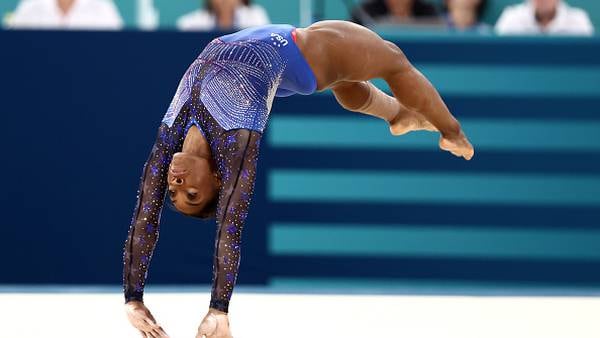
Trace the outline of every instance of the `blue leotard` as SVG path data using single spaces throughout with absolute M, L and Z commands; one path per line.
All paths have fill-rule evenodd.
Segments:
M 241 255 L 241 237 L 253 192 L 260 141 L 275 96 L 287 96 L 295 93 L 310 94 L 316 90 L 316 81 L 313 73 L 294 41 L 292 34 L 294 27 L 287 25 L 268 25 L 241 31 L 215 39 L 209 43 L 188 69 L 181 80 L 171 103 L 160 125 L 154 145 L 143 169 L 137 201 L 123 252 L 123 281 L 125 301 L 142 300 L 148 269 L 159 235 L 160 217 L 166 194 L 168 170 L 174 153 L 181 151 L 186 134 L 192 126 L 197 126 L 208 142 L 221 184 L 213 211 L 217 224 L 210 307 L 227 312 L 235 283 L 237 279 Z
M 213 67 L 203 75 L 203 89 L 200 98 L 211 114 L 225 130 L 244 128 L 262 132 L 266 125 L 274 96 L 287 96 L 297 93 L 306 95 L 311 94 L 317 89 L 316 77 L 293 39 L 294 26 L 288 25 L 265 25 L 244 30 L 217 38 L 207 45 L 201 54 L 188 71 L 182 82 L 174 99 L 163 121 L 170 126 L 189 96 L 191 85 L 197 78 L 198 70 L 208 63 Z
M 314 93 L 316 89 L 317 85 L 315 77 L 312 71 L 295 42 L 294 33 L 295 27 L 284 24 L 274 25 L 261 26 L 247 29 L 219 38 L 221 41 L 230 42 L 236 41 L 255 40 L 265 42 L 275 47 L 280 54 L 285 64 L 285 68 L 282 75 L 281 81 L 276 92 L 276 96 L 281 97 L 289 96 L 296 93 L 306 95 Z

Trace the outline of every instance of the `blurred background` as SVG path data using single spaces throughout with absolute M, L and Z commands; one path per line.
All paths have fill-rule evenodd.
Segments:
M 276 99 L 261 150 L 255 198 L 245 230 L 238 289 L 262 292 L 475 295 L 597 295 L 600 288 L 600 41 L 594 34 L 594 27 L 600 27 L 600 2 L 591 0 L 459 0 L 427 1 L 277 0 L 236 1 L 232 11 L 223 10 L 226 0 L 201 1 L 173 0 L 3 0 L 0 5 L 4 28 L 0 31 L 0 96 L 3 193 L 0 197 L 0 255 L 3 259 L 0 287 L 5 293 L 49 291 L 54 293 L 73 286 L 120 293 L 123 246 L 134 206 L 139 177 L 156 132 L 182 74 L 210 39 L 228 31 L 271 22 L 304 26 L 321 19 L 351 20 L 367 26 L 400 46 L 415 66 L 434 83 L 477 149 L 474 159 L 467 163 L 438 150 L 436 134 L 418 133 L 393 138 L 382 121 L 341 110 L 330 92 Z M 162 219 L 161 237 L 149 272 L 148 290 L 161 285 L 171 290 L 209 292 L 215 225 L 188 219 L 165 208 Z
M 315 21 L 330 19 L 350 20 L 370 26 L 399 24 L 425 26 L 439 30 L 473 30 L 481 32 L 494 27 L 502 33 L 519 31 L 531 33 L 534 28 L 533 20 L 534 12 L 547 18 L 541 22 L 553 21 L 548 30 L 552 33 L 590 34 L 600 21 L 600 3 L 590 0 L 571 0 L 567 2 L 560 0 L 290 0 L 286 1 L 268 0 L 101 0 L 4 0 L 0 5 L 4 27 L 41 27 L 126 29 L 207 30 L 229 28 L 239 28 L 271 22 L 305 26 Z M 224 12 L 229 3 L 235 3 L 233 12 L 234 20 L 228 24 L 224 18 L 232 14 Z

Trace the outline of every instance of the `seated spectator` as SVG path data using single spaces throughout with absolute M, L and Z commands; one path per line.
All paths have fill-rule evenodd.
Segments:
M 543 34 L 566 35 L 592 35 L 594 30 L 593 26 L 587 14 L 584 10 L 572 7 L 563 1 L 559 0 L 529 0 L 524 3 L 508 7 L 504 10 L 497 23 L 495 29 L 498 34 Z
M 8 22 L 8 27 L 13 28 L 54 29 L 60 28 L 71 29 L 99 29 L 114 30 L 122 28 L 123 22 L 119 13 L 112 0 L 22 0 Z
M 352 14 L 352 21 L 362 25 L 368 25 L 385 21 L 409 22 L 415 19 L 437 17 L 438 13 L 435 7 L 431 4 L 423 0 L 370 0 L 355 8 Z
M 202 31 L 219 29 L 224 30 L 240 29 L 267 24 L 271 23 L 267 13 L 261 6 L 250 3 L 250 0 L 206 0 L 206 4 L 205 9 L 200 9 L 187 14 L 179 18 L 176 24 L 178 29 L 187 31 L 192 30 Z
M 490 27 L 481 21 L 485 9 L 487 4 L 487 0 L 444 0 L 443 6 L 444 8 L 447 25 L 450 30 L 463 31 L 487 32 L 491 31 Z

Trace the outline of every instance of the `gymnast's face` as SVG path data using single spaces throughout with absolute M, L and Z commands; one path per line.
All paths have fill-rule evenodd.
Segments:
M 207 159 L 187 153 L 180 152 L 175 154 L 169 168 L 168 175 L 168 189 L 169 197 L 177 210 L 186 215 L 199 215 L 203 210 L 213 199 L 217 193 L 218 189 L 218 180 L 215 174 L 211 169 L 210 163 Z

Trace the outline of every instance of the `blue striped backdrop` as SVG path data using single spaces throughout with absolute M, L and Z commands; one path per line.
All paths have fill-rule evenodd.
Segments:
M 570 40 L 567 49 L 561 40 L 514 39 L 510 41 L 469 37 L 449 41 L 435 38 L 426 40 L 409 38 L 398 42 L 415 64 L 437 87 L 471 139 L 476 149 L 474 160 L 467 162 L 438 150 L 438 134 L 420 132 L 398 137 L 390 135 L 384 122 L 371 117 L 342 111 L 328 93 L 312 98 L 298 97 L 277 102 L 269 124 L 266 174 L 266 201 L 269 211 L 268 248 L 277 268 L 272 281 L 278 285 L 320 285 L 338 283 L 345 285 L 405 285 L 409 279 L 424 284 L 427 280 L 468 282 L 519 283 L 534 282 L 539 284 L 600 282 L 600 63 L 599 51 L 584 40 Z M 388 86 L 382 81 L 375 82 L 386 91 Z
M 297 288 L 345 290 L 342 286 L 387 292 L 399 286 L 462 286 L 461 293 L 475 285 L 539 287 L 543 285 L 600 286 L 600 39 L 537 39 L 523 38 L 407 36 L 395 41 L 438 88 L 476 146 L 476 157 L 468 163 L 437 149 L 437 135 L 424 132 L 398 137 L 390 136 L 383 121 L 342 110 L 330 93 L 276 99 L 261 151 L 255 197 L 245 231 L 239 284 Z M 0 176 L 4 178 L 0 204 L 0 256 L 5 258 L 0 273 L 0 284 L 120 284 L 123 244 L 128 228 L 141 169 L 181 75 L 213 35 L 164 32 L 103 32 L 1 31 L 0 73 L 2 162 Z M 163 212 L 160 239 L 149 275 L 148 285 L 211 283 L 215 223 L 202 223 L 167 210 Z

